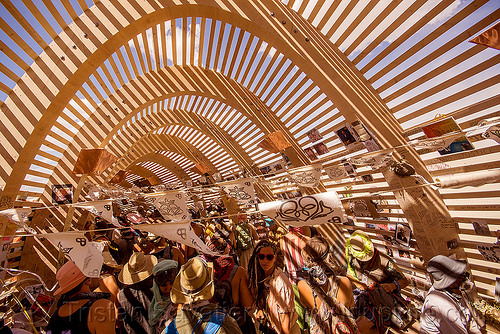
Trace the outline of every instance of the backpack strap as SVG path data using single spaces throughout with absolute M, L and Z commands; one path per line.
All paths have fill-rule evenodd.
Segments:
M 235 264 L 233 264 L 233 267 L 230 273 L 229 274 L 228 278 L 226 279 L 230 284 L 232 281 L 232 280 L 234 277 L 239 266 Z
M 206 317 L 210 315 L 210 317 L 206 326 L 203 332 L 205 334 L 214 334 L 218 332 L 226 316 L 225 312 L 221 310 L 213 310 L 215 311 L 208 312 L 203 315 L 198 321 L 194 327 L 192 333 L 190 334 L 194 334 L 197 328 L 203 321 Z M 169 334 L 171 333 L 166 333 Z

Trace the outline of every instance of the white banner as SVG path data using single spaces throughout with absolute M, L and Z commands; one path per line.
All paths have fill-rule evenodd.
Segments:
M 351 164 L 363 166 L 364 165 L 370 166 L 374 170 L 389 164 L 393 161 L 392 154 L 392 148 L 390 151 L 386 151 L 374 152 L 363 155 L 358 157 L 348 158 L 348 160 Z
M 314 164 L 316 165 L 307 166 L 288 171 L 290 181 L 300 186 L 307 187 L 313 187 L 313 188 L 318 186 L 321 180 L 321 176 L 322 164 Z
M 238 179 L 233 181 L 225 182 L 219 185 L 228 195 L 230 197 L 234 198 L 238 202 L 242 202 L 250 204 L 255 204 L 255 192 L 253 182 L 250 178 L 245 178 L 243 179 Z
M 171 191 L 156 195 L 154 194 L 146 196 L 152 201 L 152 203 L 158 210 L 166 220 L 170 220 L 178 222 L 186 221 L 191 219 L 185 199 L 184 193 L 179 191 Z
M 438 150 L 442 150 L 446 148 L 458 138 L 464 136 L 464 132 L 454 132 L 441 136 L 427 139 L 415 140 L 409 142 L 408 144 L 416 149 L 425 149 Z
M 88 202 L 72 204 L 76 207 L 82 208 L 88 210 L 93 214 L 102 218 L 106 220 L 112 224 L 117 227 L 123 227 L 113 215 L 112 199 Z
M 348 173 L 346 171 L 344 166 L 336 165 L 337 166 L 332 166 L 324 169 L 330 179 L 335 181 L 340 179 L 349 177 Z
M 438 187 L 443 188 L 461 188 L 467 186 L 472 186 L 476 187 L 487 184 L 494 183 L 500 181 L 500 169 L 496 169 L 492 170 L 487 170 L 465 173 L 446 175 L 440 176 L 435 178 Z
M 219 255 L 216 253 L 212 252 L 194 232 L 190 224 L 191 223 L 168 223 L 164 224 L 144 224 L 140 226 L 140 230 L 149 232 L 159 236 L 162 236 L 168 239 L 188 246 L 194 248 L 203 253 L 211 255 Z
M 27 217 L 31 214 L 32 210 L 31 208 L 11 208 L 13 209 L 8 209 L 0 211 L 0 215 L 6 217 L 10 220 L 14 222 L 20 223 L 24 223 L 27 221 Z
M 68 233 L 52 233 L 39 235 L 49 240 L 74 262 L 86 277 L 99 277 L 103 262 L 102 252 L 104 248 L 104 243 L 98 242 L 92 242 L 88 241 L 83 232 L 72 232 Z
M 289 225 L 295 226 L 318 225 L 328 223 L 343 223 L 343 218 L 344 214 L 341 202 L 336 192 L 327 192 L 318 194 L 309 195 L 284 201 L 267 202 L 258 204 L 258 208 L 261 213 L 269 217 L 283 222 Z

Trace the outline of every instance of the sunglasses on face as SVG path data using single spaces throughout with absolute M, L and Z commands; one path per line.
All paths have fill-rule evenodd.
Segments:
M 172 284 L 174 283 L 177 273 L 178 272 L 174 269 L 170 270 L 157 273 L 154 277 L 154 279 L 159 286 L 164 286 L 168 281 Z
M 264 260 L 266 257 L 268 261 L 272 261 L 274 259 L 275 255 L 273 254 L 266 254 L 260 253 L 259 252 L 258 257 L 260 260 Z

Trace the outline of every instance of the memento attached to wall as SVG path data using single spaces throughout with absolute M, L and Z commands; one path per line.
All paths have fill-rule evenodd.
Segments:
M 394 238 L 398 243 L 406 247 L 410 247 L 411 239 L 411 228 L 407 225 L 402 224 L 397 222 L 396 226 Z
M 318 157 L 315 152 L 311 147 L 307 147 L 309 148 L 305 148 L 304 151 L 308 158 L 312 161 L 313 161 L 319 158 Z
M 322 142 L 319 143 L 312 146 L 316 151 L 318 155 L 322 155 L 328 153 L 329 151 L 328 147 Z
M 73 193 L 74 189 L 72 184 L 64 184 L 62 185 L 53 185 L 52 188 L 52 203 L 55 204 L 68 204 L 72 203 L 73 197 Z
M 482 245 L 476 247 L 486 261 L 492 261 L 490 262 L 500 263 L 500 245 L 493 244 L 488 246 Z
M 318 130 L 319 129 L 314 128 L 307 132 L 307 136 L 309 137 L 310 141 L 314 143 L 315 142 L 319 140 L 323 139 L 323 137 Z
M 357 134 L 351 125 L 351 124 L 347 123 L 334 130 L 337 135 L 346 148 L 349 149 L 356 145 L 356 144 L 360 142 L 360 140 Z
M 428 138 L 440 137 L 446 134 L 456 132 L 460 132 L 461 129 L 454 119 L 453 117 L 446 117 L 426 126 L 422 127 L 422 130 L 427 137 Z M 442 150 L 437 151 L 442 155 L 443 155 L 465 151 L 475 149 L 465 136 L 460 136 L 462 137 L 457 138 L 447 147 Z
M 477 219 L 472 221 L 473 226 L 474 230 L 477 235 L 487 236 L 491 236 L 490 230 L 489 229 L 488 224 L 486 220 Z

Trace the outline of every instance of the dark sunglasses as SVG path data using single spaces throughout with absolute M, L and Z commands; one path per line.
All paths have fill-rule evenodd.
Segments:
M 155 282 L 160 286 L 164 286 L 169 281 L 172 285 L 174 282 L 177 274 L 177 270 L 175 269 L 171 269 L 169 270 L 157 273 L 154 277 Z
M 267 260 L 272 261 L 274 259 L 275 255 L 273 254 L 264 254 L 260 253 L 259 252 L 258 257 L 261 260 L 265 260 L 263 259 L 267 258 Z

